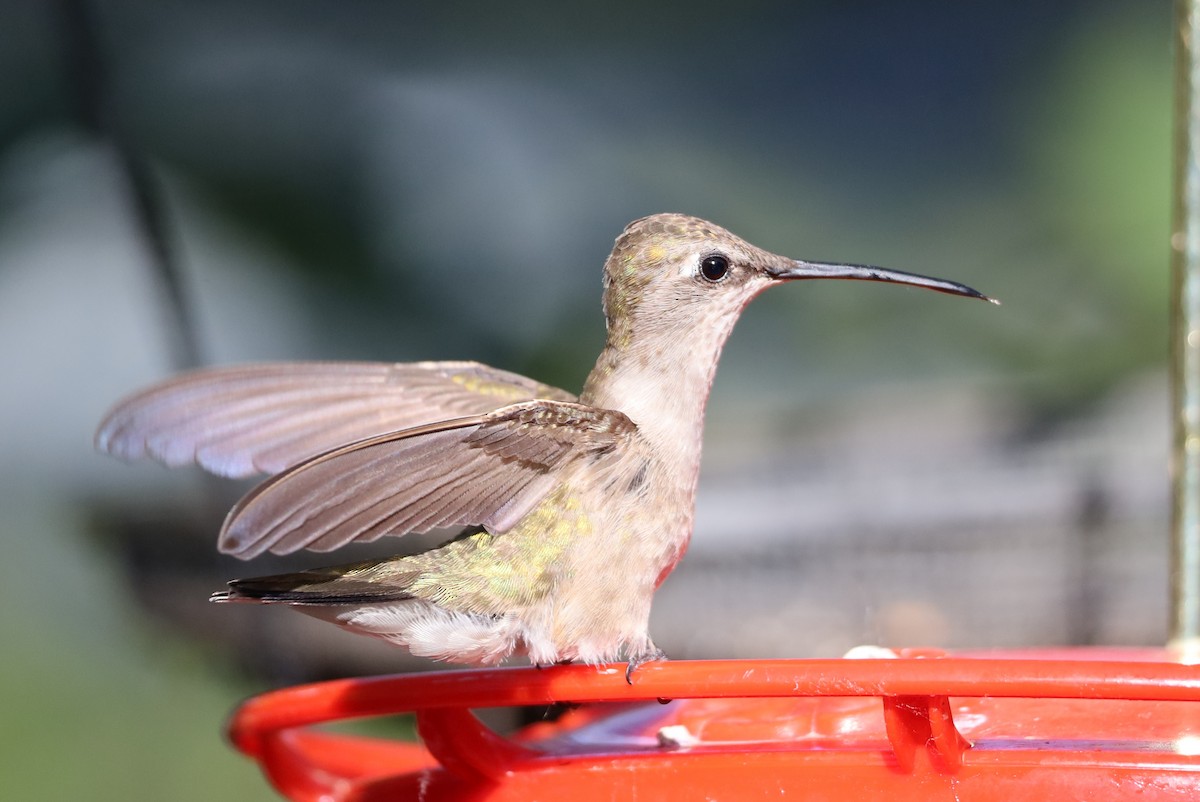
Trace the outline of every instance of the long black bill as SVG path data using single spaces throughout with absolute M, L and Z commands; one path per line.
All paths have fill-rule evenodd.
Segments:
M 977 298 L 995 304 L 1000 303 L 968 286 L 955 282 L 871 266 L 830 263 L 818 263 L 796 260 L 785 264 L 767 268 L 767 272 L 771 277 L 781 280 L 837 279 L 889 282 L 921 287 L 949 294 Z

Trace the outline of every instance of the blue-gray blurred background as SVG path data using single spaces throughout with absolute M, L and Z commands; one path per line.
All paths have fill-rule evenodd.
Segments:
M 836 656 L 857 643 L 968 648 L 1084 643 L 1157 644 L 1165 638 L 1167 397 L 1165 375 L 1171 102 L 1170 3 L 1166 0 L 976 3 L 815 2 L 534 4 L 212 0 L 0 0 L 0 526 L 4 527 L 0 579 L 0 786 L 10 799 L 272 799 L 264 780 L 220 740 L 221 720 L 241 695 L 304 679 L 429 667 L 399 652 L 283 610 L 217 608 L 204 601 L 227 578 L 331 560 L 321 555 L 246 565 L 215 556 L 213 537 L 225 508 L 244 490 L 185 471 L 116 463 L 91 451 L 92 429 L 119 396 L 179 369 L 185 330 L 205 363 L 276 359 L 478 359 L 576 390 L 602 342 L 599 267 L 625 222 L 659 210 L 703 215 L 773 251 L 806 258 L 874 263 L 961 280 L 1004 300 L 1001 308 L 896 287 L 830 282 L 779 289 L 753 304 L 728 346 L 712 397 L 693 551 L 658 596 L 652 634 L 673 657 Z M 153 254 L 164 245 L 177 259 L 190 328 L 182 329 Z

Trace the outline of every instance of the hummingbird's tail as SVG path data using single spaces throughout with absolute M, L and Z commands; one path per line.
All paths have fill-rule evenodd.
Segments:
M 373 560 L 347 565 L 230 581 L 228 590 L 214 593 L 209 600 L 216 603 L 235 602 L 280 603 L 295 605 L 349 605 L 409 600 L 414 598 L 406 589 L 419 573 L 414 570 L 387 571 L 386 582 L 380 579 L 381 560 Z M 399 560 L 392 559 L 385 561 L 398 567 Z
M 421 573 L 401 558 L 286 574 L 231 581 L 228 590 L 214 594 L 209 600 L 220 603 L 231 602 L 279 603 L 354 632 L 375 637 L 409 649 L 414 655 L 469 665 L 496 665 L 526 644 L 524 624 L 515 617 L 456 611 L 412 595 L 407 590 Z

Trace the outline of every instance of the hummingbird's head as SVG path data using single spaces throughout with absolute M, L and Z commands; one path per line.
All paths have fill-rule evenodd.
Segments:
M 948 293 L 991 300 L 963 284 L 869 266 L 809 262 L 776 255 L 756 247 L 724 229 L 702 219 L 679 214 L 657 214 L 631 222 L 618 239 L 604 269 L 604 305 L 610 343 L 623 348 L 635 337 L 634 330 L 646 328 L 637 321 L 652 321 L 658 331 L 675 332 L 684 327 L 709 332 L 722 342 L 744 306 L 760 292 L 780 282 L 808 279 L 854 279 L 909 284 Z

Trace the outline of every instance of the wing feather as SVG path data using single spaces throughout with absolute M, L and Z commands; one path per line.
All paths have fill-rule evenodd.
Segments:
M 119 403 L 104 419 L 95 437 L 98 449 L 125 459 L 149 457 L 172 467 L 194 462 L 216 474 L 232 477 L 278 472 L 340 445 L 441 420 L 485 413 L 508 404 L 540 398 L 571 403 L 576 398 L 562 390 L 474 362 L 371 363 L 365 362 L 298 362 L 235 366 L 190 372 L 151 387 Z
M 626 447 L 637 427 L 622 413 L 573 403 L 539 400 L 513 404 L 482 415 L 468 416 L 368 438 L 320 454 L 263 482 L 233 508 L 219 538 L 221 550 L 246 559 L 266 551 L 282 554 L 304 548 L 327 551 L 353 541 L 371 540 L 383 534 L 400 534 L 450 526 L 482 525 L 498 535 L 508 529 L 543 498 L 556 483 L 566 480 L 584 458 Z
M 276 496 L 274 516 L 258 522 L 258 526 L 275 534 L 262 538 L 261 547 L 280 553 L 288 553 L 306 547 L 327 531 L 341 532 L 344 539 L 339 545 L 359 539 L 390 512 L 369 519 L 372 510 L 396 501 L 396 485 L 388 481 L 393 476 L 407 476 L 409 485 L 400 502 L 418 497 L 424 482 L 436 477 L 440 467 L 434 462 L 419 464 L 422 454 L 439 441 L 448 441 L 454 436 L 445 432 L 429 434 L 419 450 L 413 449 L 408 453 L 388 454 L 382 449 L 367 450 L 360 454 L 361 459 L 345 460 L 333 471 L 322 470 L 294 474 L 287 496 Z

